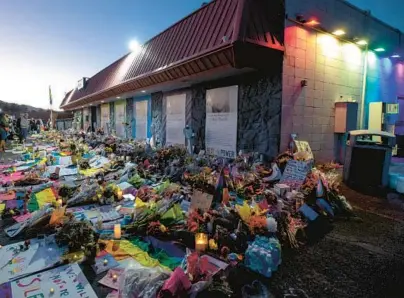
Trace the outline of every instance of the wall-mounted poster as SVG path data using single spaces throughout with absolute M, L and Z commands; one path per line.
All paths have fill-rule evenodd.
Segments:
M 179 144 L 184 145 L 185 143 L 185 138 L 183 132 L 183 130 L 186 124 L 185 116 L 186 94 L 171 95 L 166 97 L 166 144 L 169 145 Z
M 106 133 L 107 131 L 107 124 L 109 123 L 110 113 L 110 108 L 108 103 L 106 104 L 102 104 L 101 107 L 101 128 L 103 128 Z
M 126 100 L 122 100 L 120 101 L 115 102 L 115 125 L 116 135 L 119 137 L 125 137 L 125 130 L 126 114 Z
M 207 90 L 206 97 L 206 123 L 205 144 L 207 153 L 210 154 L 228 158 L 233 158 L 236 156 L 237 144 L 237 123 L 238 101 L 238 86 L 227 87 Z
M 138 101 L 134 102 L 134 106 L 135 132 L 135 139 L 139 140 L 143 140 L 147 139 L 148 111 L 148 100 L 141 100 L 143 101 Z

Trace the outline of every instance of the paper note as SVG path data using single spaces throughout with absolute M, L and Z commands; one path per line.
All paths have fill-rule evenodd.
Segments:
M 16 198 L 16 194 L 13 192 L 9 193 L 6 193 L 0 194 L 0 201 L 3 201 L 12 200 Z
M 213 198 L 214 197 L 210 195 L 196 190 L 193 193 L 191 200 L 191 204 L 190 209 L 193 210 L 200 209 L 203 211 L 208 211 L 211 205 Z
M 26 213 L 26 214 L 18 216 L 14 216 L 13 219 L 18 223 L 25 221 L 26 221 L 31 218 L 32 214 L 31 216 L 31 213 Z
M 95 259 L 96 264 L 92 265 L 92 267 L 96 274 L 98 274 L 106 271 L 110 269 L 118 266 L 119 264 L 114 258 L 111 254 L 105 254 L 105 255 L 98 257 Z
M 106 275 L 100 280 L 98 282 L 103 285 L 113 289 L 118 290 L 120 281 L 120 277 L 121 277 L 124 271 L 124 269 L 122 268 L 118 268 L 114 269 L 110 269 Z
M 297 152 L 306 152 L 312 160 L 314 158 L 313 155 L 311 148 L 308 142 L 306 141 L 302 141 L 294 140 L 294 142 L 296 149 Z

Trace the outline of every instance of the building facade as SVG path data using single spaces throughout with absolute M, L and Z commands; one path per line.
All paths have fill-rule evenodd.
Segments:
M 404 67 L 401 61 L 401 32 L 372 17 L 370 13 L 361 10 L 342 0 L 286 0 L 285 5 L 280 1 L 250 0 L 215 0 L 204 6 L 144 44 L 140 52 L 131 52 L 90 78 L 81 80 L 77 88 L 67 94 L 61 105 L 62 109 L 75 110 L 86 116 L 82 126 L 104 127 L 123 137 L 148 138 L 153 134 L 161 145 L 186 142 L 182 130 L 188 124 L 196 134 L 195 144 L 200 148 L 225 156 L 234 156 L 239 150 L 259 152 L 271 157 L 288 147 L 291 134 L 297 134 L 299 139 L 309 142 L 317 160 L 334 160 L 338 154 L 339 137 L 335 133 L 335 102 L 345 101 L 358 103 L 357 128 L 367 128 L 369 124 L 369 108 L 371 102 L 400 103 L 400 97 L 404 97 Z M 401 117 L 392 115 L 385 117 L 385 127 L 401 135 Z

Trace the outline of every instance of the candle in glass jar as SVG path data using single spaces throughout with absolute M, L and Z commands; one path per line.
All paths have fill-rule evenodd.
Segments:
M 114 227 L 114 239 L 118 239 L 117 240 L 121 239 L 121 225 L 119 224 L 115 224 Z
M 196 233 L 195 236 L 195 247 L 196 251 L 205 251 L 207 247 L 208 243 L 208 235 L 204 233 Z
M 106 265 L 108 264 L 108 260 L 106 259 L 104 259 L 103 264 Z
M 117 277 L 118 278 L 116 274 L 113 274 L 112 278 L 114 282 L 117 281 Z
M 62 207 L 63 201 L 62 199 L 58 199 L 57 202 L 57 207 Z
M 117 193 L 118 199 L 122 199 L 123 195 L 123 191 L 122 190 L 118 190 Z

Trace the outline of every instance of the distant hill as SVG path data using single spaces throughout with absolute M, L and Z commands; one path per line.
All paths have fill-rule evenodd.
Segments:
M 15 116 L 16 118 L 20 117 L 21 113 L 28 113 L 29 118 L 42 119 L 45 123 L 50 117 L 50 109 L 46 109 L 38 108 L 28 105 L 22 105 L 13 103 L 5 102 L 0 100 L 0 109 L 6 113 L 10 115 Z M 70 116 L 71 112 L 53 111 L 54 119 L 61 118 L 70 118 L 73 116 Z

